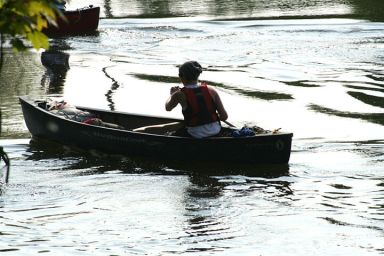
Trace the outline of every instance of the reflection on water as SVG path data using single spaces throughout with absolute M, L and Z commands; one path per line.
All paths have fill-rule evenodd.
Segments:
M 203 80 L 200 82 L 205 82 L 212 86 L 223 89 L 231 93 L 235 93 L 241 95 L 269 101 L 276 100 L 288 100 L 293 99 L 292 95 L 276 92 L 272 92 L 258 91 L 254 89 L 250 88 L 243 88 L 245 87 L 240 88 L 235 86 L 227 85 L 228 84 L 214 82 L 214 81 Z M 131 74 L 134 76 L 142 80 L 155 81 L 159 83 L 163 83 L 167 84 L 172 83 L 178 83 L 180 78 L 176 77 L 164 76 L 160 75 L 138 74 Z
M 30 51 L 17 55 L 7 49 L 4 56 L 5 64 L 0 72 L 1 144 L 12 160 L 11 182 L 2 188 L 0 199 L 0 251 L 21 255 L 49 254 L 56 255 L 174 255 L 283 255 L 377 255 L 383 252 L 384 188 L 382 169 L 384 163 L 383 120 L 384 75 L 383 62 L 383 23 L 383 16 L 381 0 L 270 1 L 139 1 L 95 0 L 92 4 L 101 6 L 103 15 L 97 36 L 63 38 L 51 40 L 55 56 L 64 61 L 58 65 L 42 64 L 43 52 Z M 181 115 L 178 111 L 166 113 L 163 107 L 171 86 L 178 85 L 177 66 L 189 59 L 198 59 L 205 68 L 201 78 L 217 88 L 229 112 L 230 121 L 240 126 L 246 122 L 269 129 L 281 127 L 294 133 L 293 149 L 289 166 L 246 166 L 104 155 L 94 151 L 88 152 L 55 144 L 32 140 L 24 125 L 17 96 L 46 97 L 53 93 L 62 93 L 69 102 L 79 105 L 156 115 Z M 70 1 L 70 6 L 85 6 L 84 1 Z M 157 19 L 186 15 L 192 18 Z M 136 17 L 158 17 L 154 19 L 142 19 Z
M 305 1 L 291 0 L 282 2 L 280 1 L 241 1 L 215 0 L 179 1 L 174 0 L 158 1 L 141 1 L 132 0 L 128 1 L 100 1 L 99 5 L 103 7 L 104 11 L 102 12 L 107 18 L 120 17 L 151 18 L 177 17 L 194 16 L 237 17 L 235 18 L 264 17 L 301 16 L 322 15 L 335 16 L 349 14 L 348 4 L 347 6 L 344 1 L 325 0 L 320 2 L 315 0 L 311 1 Z M 73 3 L 69 6 L 80 6 L 80 3 Z
M 119 83 L 112 77 L 107 73 L 107 67 L 106 67 L 102 69 L 103 72 L 107 78 L 111 79 L 112 83 L 111 85 L 111 89 L 109 90 L 108 91 L 105 95 L 107 97 L 107 101 L 110 103 L 108 105 L 110 110 L 114 111 L 115 109 L 115 104 L 113 101 L 113 95 L 116 90 L 120 87 Z
M 45 51 L 41 54 L 41 62 L 46 67 L 46 71 L 42 78 L 41 83 L 42 86 L 47 86 L 47 94 L 58 94 L 62 93 L 62 87 L 64 87 L 66 74 L 69 68 L 69 54 L 56 50 L 49 49 L 51 50 Z
M 4 150 L 2 146 L 0 146 L 0 196 L 2 193 L 2 186 L 7 183 L 8 183 L 9 179 L 10 169 L 10 162 L 9 158 L 7 154 Z
M 96 256 L 108 248 L 119 251 L 123 243 L 136 243 L 133 247 L 126 248 L 126 252 L 132 253 L 140 247 L 144 255 L 155 250 L 165 253 L 212 252 L 221 251 L 225 249 L 236 249 L 244 238 L 243 225 L 238 225 L 234 219 L 242 216 L 245 209 L 234 204 L 232 197 L 252 198 L 256 194 L 265 191 L 267 195 L 283 196 L 283 192 L 289 194 L 289 183 L 279 179 L 279 175 L 275 176 L 276 180 L 271 180 L 258 176 L 222 176 L 214 177 L 204 174 L 204 170 L 199 169 L 200 173 L 174 169 L 166 164 L 160 165 L 150 160 L 146 165 L 142 158 L 137 166 L 134 160 L 106 156 L 86 155 L 68 148 L 55 145 L 33 141 L 22 150 L 19 146 L 8 145 L 8 149 L 11 153 L 19 170 L 9 188 L 5 198 L 6 210 L 0 209 L 8 225 L 4 230 L 10 235 L 3 238 L 8 242 L 7 250 L 22 250 L 56 252 L 55 248 L 66 249 L 68 254 L 72 255 L 76 251 L 99 239 L 102 233 L 104 243 L 95 248 Z M 24 243 L 17 245 L 12 242 L 13 236 L 26 228 L 30 231 L 23 234 Z M 46 241 L 32 248 L 31 240 Z M 56 247 L 59 237 L 65 238 L 61 246 Z M 10 213 L 20 215 L 17 219 L 11 218 Z M 49 235 L 45 235 L 44 229 L 52 230 Z M 31 179 L 27 182 L 24 177 L 32 175 Z M 109 220 L 104 223 L 106 214 Z M 81 233 L 88 236 L 77 236 Z M 75 239 L 77 244 L 70 242 Z
M 349 252 L 360 254 L 373 255 L 381 250 L 383 223 L 383 184 L 379 169 L 373 166 L 383 164 L 382 143 L 368 143 L 359 147 L 362 152 L 353 152 L 355 143 L 314 145 L 310 140 L 306 148 L 297 151 L 290 166 L 290 173 L 266 177 L 262 175 L 246 176 L 237 174 L 215 175 L 204 175 L 203 165 L 196 167 L 200 172 L 190 171 L 186 163 L 175 169 L 173 163 L 98 155 L 96 151 L 89 154 L 52 143 L 42 143 L 26 140 L 14 141 L 5 146 L 16 168 L 11 181 L 0 199 L 0 211 L 3 220 L 0 224 L 2 230 L 1 251 L 16 251 L 21 254 L 26 251 L 30 255 L 42 251 L 61 254 L 64 250 L 67 255 L 78 255 L 79 251 L 88 251 L 91 246 L 93 255 L 106 255 L 112 250 L 119 255 L 134 254 L 153 254 L 157 255 L 201 253 L 235 255 L 249 255 L 256 251 L 266 255 L 281 255 L 281 250 L 287 250 L 282 244 L 287 241 L 290 246 L 287 255 L 309 255 L 315 242 L 319 252 L 314 255 L 335 254 Z M 332 156 L 346 161 L 341 165 L 336 165 Z M 364 159 L 375 160 L 371 165 Z
M 376 21 L 383 21 L 383 1 L 379 0 L 322 0 L 324 1 L 312 0 L 303 1 L 299 0 L 291 0 L 279 1 L 277 0 L 265 1 L 242 0 L 244 1 L 214 0 L 180 1 L 175 0 L 151 1 L 143 1 L 131 0 L 127 1 L 115 0 L 98 0 L 91 3 L 102 7 L 101 16 L 108 18 L 119 18 L 123 17 L 142 18 L 186 17 L 201 16 L 219 17 L 228 19 L 233 18 L 238 19 L 261 18 L 265 19 L 272 18 L 322 18 L 359 18 L 368 19 Z M 86 5 L 81 1 L 71 1 L 68 5 L 70 9 L 80 8 Z
M 383 108 L 384 108 L 384 104 L 383 97 L 375 96 L 366 94 L 362 92 L 351 91 L 347 93 L 357 99 L 367 104 L 378 107 Z M 380 90 L 380 91 L 384 92 L 384 90 Z
M 355 118 L 360 119 L 374 123 L 381 124 L 379 125 L 384 125 L 384 114 L 382 113 L 361 113 L 344 111 L 340 111 L 333 109 L 324 107 L 314 104 L 310 105 L 309 104 L 309 108 L 314 111 L 325 114 L 338 116 L 340 117 Z
M 0 104 L 2 119 L 0 119 L 0 126 L 2 126 L 0 137 L 10 137 L 14 138 L 27 136 L 27 133 L 22 125 L 23 119 L 18 103 L 17 98 L 20 95 L 26 95 L 26 94 L 37 97 L 44 94 L 45 90 L 41 87 L 35 86 L 40 84 L 41 79 L 44 69 L 40 62 L 39 55 L 35 52 L 24 52 L 16 54 L 10 49 L 4 49 L 4 64 L 0 71 Z
M 49 158 L 59 158 L 63 160 L 77 159 L 79 161 L 67 161 L 73 163 L 73 165 L 69 165 L 67 169 L 82 169 L 87 170 L 91 169 L 95 172 L 102 173 L 107 169 L 118 169 L 124 172 L 152 172 L 156 169 L 156 173 L 176 175 L 177 174 L 196 174 L 196 179 L 203 178 L 201 175 L 209 176 L 214 175 L 223 175 L 238 174 L 270 178 L 277 177 L 288 174 L 290 167 L 286 164 L 271 164 L 265 165 L 220 163 L 207 161 L 190 163 L 186 166 L 185 161 L 179 160 L 166 160 L 158 158 L 138 157 L 114 155 L 109 155 L 95 150 L 87 151 L 73 147 L 69 147 L 42 139 L 31 139 L 28 151 L 28 160 L 38 161 L 45 160 Z
M 384 21 L 384 2 L 380 0 L 349 0 L 350 3 L 354 9 L 355 16 L 374 21 Z
M 42 52 L 41 55 L 41 64 L 45 67 L 46 71 L 42 77 L 41 81 L 41 85 L 47 90 L 47 94 L 59 94 L 63 93 L 63 89 L 66 79 L 66 75 L 69 69 L 70 69 L 69 60 L 70 55 L 67 52 L 70 48 L 64 37 L 64 39 L 57 39 L 51 40 L 49 49 Z

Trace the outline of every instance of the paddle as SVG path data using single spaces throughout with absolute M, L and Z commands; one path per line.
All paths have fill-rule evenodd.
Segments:
M 231 127 L 236 128 L 238 128 L 236 126 L 227 121 L 223 121 L 224 123 Z

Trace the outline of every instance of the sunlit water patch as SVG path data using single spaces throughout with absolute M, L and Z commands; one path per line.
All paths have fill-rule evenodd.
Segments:
M 107 107 L 117 110 L 163 115 L 180 116 L 178 112 L 167 113 L 162 109 L 170 87 L 179 84 L 177 76 L 177 66 L 185 60 L 198 59 L 205 68 L 201 79 L 216 87 L 220 92 L 229 112 L 231 121 L 240 126 L 245 123 L 263 126 L 269 129 L 282 127 L 295 132 L 295 137 L 320 137 L 345 140 L 354 139 L 366 140 L 377 139 L 382 127 L 382 107 L 383 67 L 380 60 L 380 42 L 372 44 L 372 40 L 380 36 L 383 30 L 382 24 L 356 20 L 345 19 L 254 21 L 217 21 L 174 18 L 170 19 L 140 20 L 136 19 L 102 20 L 97 40 L 100 45 L 98 52 L 91 50 L 94 45 L 91 41 L 75 38 L 66 41 L 74 48 L 70 71 L 67 76 L 67 81 L 64 93 L 69 100 L 81 105 L 100 105 L 99 101 L 104 101 Z M 95 91 L 95 97 L 84 99 L 83 95 Z M 119 43 L 115 45 L 108 38 L 116 38 Z M 146 101 L 149 96 L 151 104 Z M 371 133 L 364 133 L 369 129 Z
M 280 251 L 277 246 L 282 243 L 290 245 L 284 247 L 288 254 L 305 255 L 313 250 L 313 246 L 319 249 L 316 255 L 346 253 L 369 255 L 382 250 L 383 210 L 383 178 L 380 167 L 384 161 L 382 151 L 382 142 L 313 144 L 309 141 L 300 142 L 292 154 L 289 172 L 274 176 L 244 175 L 205 175 L 200 166 L 192 172 L 166 162 L 138 162 L 134 159 L 97 155 L 54 144 L 48 146 L 27 140 L 2 141 L 13 162 L 11 183 L 7 185 L 1 197 L 2 235 L 0 246 L 3 251 L 16 251 L 18 256 L 45 252 L 55 253 L 103 255 L 112 251 L 118 254 L 180 254 L 189 253 L 230 255 L 245 254 L 256 251 L 265 254 L 278 255 Z

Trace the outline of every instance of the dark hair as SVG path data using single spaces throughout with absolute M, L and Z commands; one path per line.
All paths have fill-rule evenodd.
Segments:
M 190 61 L 186 62 L 179 67 L 179 77 L 184 79 L 188 81 L 193 81 L 197 80 L 199 76 L 202 72 L 203 71 L 202 67 L 198 62 L 194 61 Z

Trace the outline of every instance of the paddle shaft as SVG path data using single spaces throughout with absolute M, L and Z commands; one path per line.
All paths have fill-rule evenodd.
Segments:
M 229 126 L 235 128 L 236 128 L 236 126 L 227 121 L 222 121 L 225 123 Z

